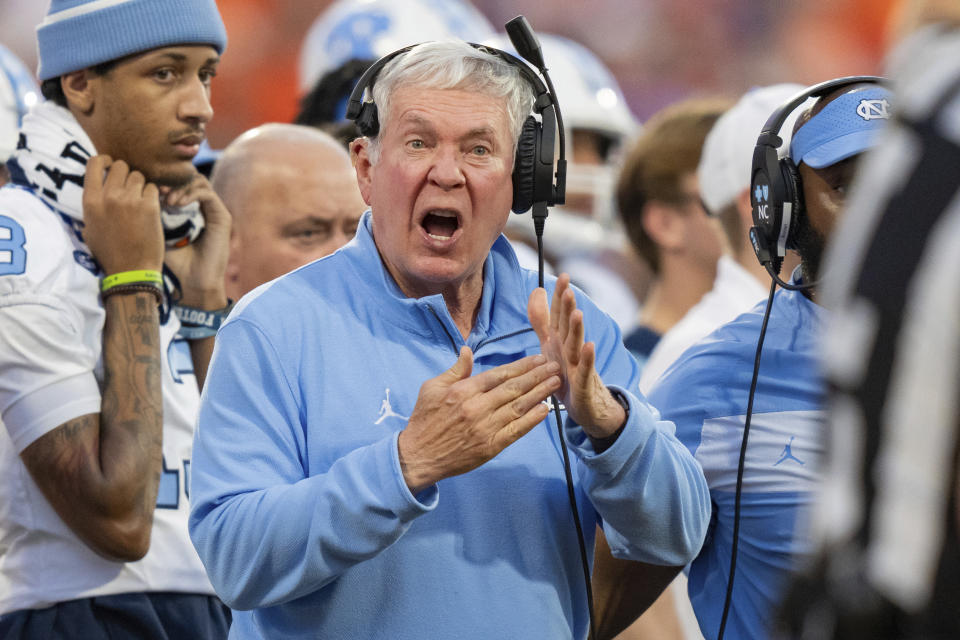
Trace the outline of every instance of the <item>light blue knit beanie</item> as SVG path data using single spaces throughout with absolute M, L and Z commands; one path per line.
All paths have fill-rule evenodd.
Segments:
M 186 44 L 207 44 L 222 54 L 227 44 L 226 31 L 214 0 L 52 0 L 44 21 L 37 28 L 39 66 L 38 77 L 42 81 L 112 60 L 162 47 Z

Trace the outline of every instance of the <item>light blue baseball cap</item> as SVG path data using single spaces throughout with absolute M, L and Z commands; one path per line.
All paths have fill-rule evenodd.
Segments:
M 853 89 L 837 97 L 803 125 L 793 136 L 790 148 L 790 156 L 796 164 L 804 163 L 809 167 L 818 169 L 832 165 L 867 150 L 874 145 L 877 135 L 891 117 L 892 92 L 881 86 L 870 86 Z

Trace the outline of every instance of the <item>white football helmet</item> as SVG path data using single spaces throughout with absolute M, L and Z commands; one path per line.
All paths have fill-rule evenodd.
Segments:
M 580 287 L 625 330 L 634 325 L 639 303 L 624 278 L 624 257 L 628 251 L 628 241 L 613 207 L 613 196 L 620 150 L 638 130 L 639 124 L 630 111 L 620 88 L 610 72 L 595 54 L 576 42 L 559 36 L 540 33 L 538 37 L 546 67 L 553 83 L 564 127 L 567 165 L 566 186 L 566 205 L 550 208 L 543 241 L 546 254 L 558 270 L 570 273 L 575 284 Z M 509 215 L 506 231 L 511 238 L 535 246 L 534 228 L 530 215 Z M 506 35 L 487 39 L 483 43 L 511 53 L 516 52 Z
M 613 199 L 619 149 L 637 132 L 639 125 L 626 103 L 622 91 L 610 72 L 596 55 L 580 44 L 564 37 L 540 33 L 539 38 L 545 63 L 555 88 L 565 130 L 567 167 L 566 204 L 550 210 L 544 244 L 550 254 L 561 257 L 567 254 L 600 249 L 619 249 L 625 246 L 625 237 L 614 214 Z M 520 235 L 532 235 L 532 225 L 526 216 L 509 216 L 508 229 Z M 513 53 L 514 49 L 507 36 L 502 35 L 483 41 L 488 45 Z
M 15 151 L 18 140 L 18 131 L 23 116 L 32 105 L 41 100 L 41 95 L 33 75 L 20 60 L 4 46 L 0 44 L 0 163 L 5 162 Z
M 317 18 L 307 33 L 300 55 L 299 86 L 301 94 L 306 94 L 323 75 L 353 58 L 378 58 L 405 46 L 421 42 L 449 38 L 478 42 L 493 36 L 495 32 L 488 20 L 474 7 L 465 0 L 336 0 Z
M 584 46 L 570 39 L 550 34 L 538 34 L 547 68 L 556 89 L 569 139 L 571 131 L 582 130 L 598 132 L 614 143 L 621 143 L 637 131 L 638 123 L 629 108 L 622 92 L 612 74 L 597 56 Z

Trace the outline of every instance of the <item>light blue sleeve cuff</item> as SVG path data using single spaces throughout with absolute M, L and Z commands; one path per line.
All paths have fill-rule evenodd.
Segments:
M 398 439 L 401 432 L 397 432 L 391 439 L 391 462 L 395 481 L 401 497 L 409 507 L 422 513 L 430 512 L 437 506 L 439 498 L 439 489 L 435 483 L 415 494 L 411 492 L 404 479 L 399 459 Z
M 701 548 L 710 516 L 709 491 L 700 466 L 683 444 L 676 439 L 674 423 L 661 420 L 659 412 L 642 398 L 621 388 L 610 386 L 625 396 L 630 407 L 630 417 L 616 441 L 600 454 L 596 454 L 582 429 L 571 422 L 567 425 L 571 446 L 575 447 L 580 463 L 580 480 L 597 512 L 603 520 L 608 542 L 615 556 L 659 565 L 682 566 L 690 561 Z
M 589 437 L 582 427 L 568 417 L 564 420 L 564 434 L 568 444 L 593 472 L 606 476 L 616 475 L 631 458 L 635 452 L 649 437 L 656 428 L 657 413 L 649 404 L 641 402 L 622 387 L 615 385 L 609 385 L 609 389 L 619 391 L 627 400 L 630 406 L 629 418 L 615 442 L 600 454 L 596 453 Z

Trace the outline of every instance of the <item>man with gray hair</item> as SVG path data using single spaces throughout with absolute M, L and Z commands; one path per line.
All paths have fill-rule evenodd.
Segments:
M 635 393 L 639 370 L 613 322 L 563 276 L 547 279 L 552 305 L 534 272 L 522 269 L 502 233 L 513 199 L 512 173 L 518 137 L 533 105 L 533 92 L 514 61 L 458 41 L 423 44 L 395 55 L 381 70 L 372 90 L 378 121 L 350 146 L 362 197 L 369 206 L 354 241 L 332 255 L 275 280 L 246 297 L 220 332 L 199 420 L 193 468 L 191 535 L 217 591 L 235 610 L 233 632 L 237 638 L 533 638 L 586 638 L 589 629 L 588 603 L 565 484 L 559 430 L 571 452 L 572 477 L 587 549 L 600 521 L 615 553 L 641 562 L 676 566 L 685 564 L 701 546 L 709 505 L 701 471 L 654 409 Z M 566 416 L 561 426 L 548 417 L 552 406 Z
M 269 123 L 244 133 L 225 148 L 216 163 L 212 177 L 213 188 L 222 198 L 233 218 L 230 257 L 226 271 L 226 291 L 229 298 L 238 299 L 257 286 L 314 260 L 328 255 L 353 238 L 365 206 L 357 186 L 349 154 L 338 141 L 328 134 L 309 126 L 275 123 Z

